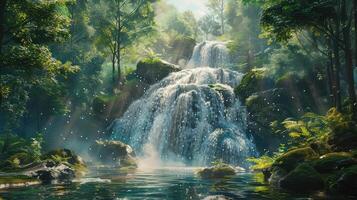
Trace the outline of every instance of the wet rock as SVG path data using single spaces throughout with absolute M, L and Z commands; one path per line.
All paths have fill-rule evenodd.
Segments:
M 33 177 L 37 178 L 43 182 L 41 183 L 51 183 L 55 181 L 66 182 L 66 181 L 70 181 L 76 177 L 74 169 L 66 165 L 62 164 L 60 164 L 60 165 L 52 167 L 46 167 L 40 170 L 34 172 Z
M 236 174 L 235 168 L 231 166 L 226 164 L 222 164 L 222 165 L 215 166 L 202 169 L 197 172 L 198 175 L 203 178 L 222 178 L 232 176 Z
M 204 200 L 232 200 L 232 198 L 227 197 L 223 195 L 211 195 L 213 196 L 208 196 L 203 199 Z
M 301 164 L 279 181 L 279 186 L 284 189 L 295 191 L 301 191 L 305 192 L 318 190 L 324 188 L 324 182 L 321 176 L 313 167 L 308 164 L 304 163 L 305 164 Z
M 94 145 L 91 146 L 90 155 L 94 156 L 97 161 L 102 164 L 107 165 L 113 165 L 123 167 L 131 167 L 136 168 L 137 166 L 135 158 L 135 154 L 131 147 L 130 146 L 119 141 L 111 141 L 107 140 L 101 141 L 97 140 Z

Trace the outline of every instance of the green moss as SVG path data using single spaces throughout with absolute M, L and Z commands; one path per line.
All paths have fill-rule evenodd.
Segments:
M 37 181 L 37 179 L 27 176 L 23 175 L 22 175 L 19 175 L 15 176 L 0 176 L 0 184 L 17 184 L 30 182 L 35 181 Z
M 236 173 L 233 167 L 229 165 L 225 164 L 219 164 L 221 165 L 216 165 L 212 167 L 201 169 L 197 171 L 197 175 L 198 175 L 203 178 L 223 178 L 235 175 Z
M 320 174 L 311 166 L 308 164 L 304 163 L 299 165 L 292 171 L 286 176 L 282 179 L 280 181 L 280 188 L 296 191 L 312 191 L 321 189 L 324 187 L 324 183 L 322 178 Z
M 235 88 L 235 94 L 240 98 L 242 102 L 245 102 L 247 98 L 253 94 L 253 93 L 266 90 L 271 89 L 274 87 L 274 81 L 270 78 L 267 76 L 266 69 L 262 68 L 260 69 L 255 69 L 245 74 L 241 82 L 238 87 Z
M 139 78 L 144 81 L 150 84 L 156 83 L 164 78 L 172 72 L 180 71 L 179 70 L 179 68 L 172 64 L 166 62 L 159 59 L 143 59 L 145 60 L 141 60 L 137 65 L 137 68 L 136 73 Z
M 343 165 L 344 163 L 349 162 L 353 162 L 354 159 L 353 158 L 351 153 L 345 152 L 335 152 L 333 153 L 329 153 L 322 156 L 318 159 L 313 162 L 313 165 L 316 170 L 321 173 L 327 173 L 339 170 L 339 167 Z
M 289 151 L 286 153 L 277 158 L 273 165 L 273 167 L 277 167 L 282 168 L 288 172 L 292 171 L 294 168 L 300 164 L 305 161 L 309 161 L 314 159 L 318 157 L 318 154 L 315 153 L 313 149 L 309 147 L 304 147 L 306 148 L 300 148 Z

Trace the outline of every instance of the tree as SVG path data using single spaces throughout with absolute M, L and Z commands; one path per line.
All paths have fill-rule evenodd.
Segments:
M 357 104 L 356 99 L 352 65 L 352 55 L 350 34 L 351 30 L 350 22 L 352 16 L 348 16 L 347 6 L 348 8 L 351 4 L 347 4 L 345 0 L 332 1 L 332 0 L 325 1 L 321 0 L 297 1 L 290 1 L 286 0 L 280 1 L 272 1 L 265 2 L 262 19 L 262 24 L 266 33 L 279 41 L 287 41 L 296 33 L 302 30 L 310 31 L 315 35 L 319 34 L 325 37 L 323 49 L 319 49 L 318 45 L 314 45 L 325 55 L 328 55 L 329 48 L 333 48 L 335 63 L 334 69 L 335 81 L 334 87 L 336 96 L 334 98 L 339 99 L 340 92 L 339 81 L 340 73 L 339 68 L 340 64 L 339 57 L 341 48 L 344 52 L 345 58 L 345 79 L 348 85 L 348 89 L 351 111 L 355 118 L 357 117 Z M 328 45 L 329 41 L 332 41 L 333 45 Z M 334 106 L 339 107 L 337 99 L 337 105 Z
M 66 15 L 67 1 L 35 1 L 13 0 L 1 5 L 3 10 L 1 19 L 2 29 L 2 36 L 0 60 L 1 71 L 0 72 L 1 100 L 0 113 L 2 117 L 0 124 L 0 129 L 9 132 L 18 127 L 20 121 L 28 110 L 28 103 L 33 97 L 31 95 L 35 88 L 42 87 L 48 89 L 49 87 L 54 88 L 50 91 L 46 90 L 40 95 L 47 95 L 53 93 L 62 94 L 54 97 L 62 99 L 64 86 L 69 75 L 76 72 L 77 68 L 67 64 L 63 64 L 59 61 L 53 58 L 47 46 L 48 43 L 65 40 L 68 35 L 69 20 Z M 49 104 L 50 110 L 54 111 L 54 105 Z M 41 105 L 42 102 L 37 102 Z M 64 110 L 60 107 L 59 110 Z
M 224 13 L 225 9 L 225 0 L 209 0 L 207 5 L 209 9 L 211 9 L 214 14 L 214 16 L 218 18 L 220 20 L 221 34 L 223 35 L 225 32 L 225 17 Z
M 113 81 L 115 81 L 115 66 L 117 69 L 118 82 L 121 83 L 121 56 L 122 50 L 134 44 L 137 40 L 153 31 L 154 19 L 154 11 L 151 4 L 157 0 L 133 0 L 129 1 L 115 0 L 99 0 L 94 2 L 91 6 L 92 10 L 92 23 L 97 31 L 98 37 L 97 45 L 101 48 L 103 52 L 111 54 L 113 73 Z
M 205 16 L 201 18 L 198 22 L 199 29 L 205 34 L 205 38 L 207 41 L 209 33 L 210 34 L 216 36 L 218 36 L 220 33 L 220 25 L 215 19 L 212 15 L 205 15 Z

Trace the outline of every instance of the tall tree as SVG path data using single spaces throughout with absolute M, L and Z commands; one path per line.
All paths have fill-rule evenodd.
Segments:
M 99 1 L 94 1 L 92 7 L 93 11 L 92 23 L 98 32 L 98 43 L 105 52 L 109 52 L 111 54 L 112 60 L 113 73 L 115 73 L 115 65 L 117 69 L 118 82 L 121 83 L 121 55 L 123 50 L 127 47 L 132 45 L 140 39 L 140 38 L 145 36 L 154 30 L 154 19 L 155 15 L 151 4 L 157 0 L 132 0 L 128 1 L 118 0 L 97 0 Z
M 208 8 L 212 10 L 215 16 L 217 16 L 218 19 L 219 17 L 221 29 L 221 34 L 224 34 L 225 32 L 225 17 L 224 13 L 225 9 L 225 0 L 209 0 L 208 3 Z

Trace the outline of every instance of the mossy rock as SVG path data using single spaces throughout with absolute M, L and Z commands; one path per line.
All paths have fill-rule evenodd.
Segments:
M 270 78 L 267 76 L 266 69 L 262 68 L 263 69 L 256 69 L 252 70 L 244 75 L 242 80 L 239 85 L 235 89 L 235 93 L 240 99 L 243 103 L 247 100 L 246 99 L 254 93 L 271 89 L 274 87 L 274 81 Z
M 332 153 L 329 153 L 322 156 L 318 159 L 313 162 L 313 167 L 320 173 L 328 173 L 339 170 L 344 167 L 355 164 L 357 164 L 357 159 L 353 158 L 351 153 L 345 152 L 336 152 Z
M 131 147 L 130 146 L 119 141 L 103 140 L 98 140 L 91 146 L 89 154 L 93 156 L 96 160 L 98 162 L 101 164 L 108 165 L 114 165 L 120 167 L 131 167 L 136 168 L 137 164 L 135 159 L 135 154 Z
M 222 97 L 224 101 L 225 106 L 228 107 L 233 105 L 234 101 L 234 96 L 232 96 L 232 92 L 231 91 L 226 85 L 220 84 L 209 84 L 208 86 L 219 93 Z
M 342 170 L 336 175 L 334 177 L 334 181 L 331 182 L 329 188 L 330 191 L 336 193 L 348 195 L 352 195 L 357 196 L 357 164 L 353 166 L 349 167 Z
M 42 160 L 44 160 L 50 163 L 52 162 L 56 166 L 63 164 L 68 166 L 74 169 L 75 173 L 79 176 L 85 174 L 87 171 L 87 167 L 85 163 L 81 157 L 77 155 L 72 151 L 68 149 L 57 149 L 51 151 L 47 153 L 42 156 Z
M 304 148 L 300 148 L 292 150 L 291 150 L 277 158 L 272 167 L 274 168 L 276 167 L 281 168 L 287 171 L 288 172 L 292 171 L 297 166 L 303 162 L 312 160 L 317 158 L 318 156 L 315 151 L 311 148 L 310 147 L 306 147 Z
M 137 68 L 136 73 L 139 78 L 149 84 L 153 84 L 161 80 L 170 74 L 170 73 L 180 71 L 180 69 L 175 65 L 174 65 L 162 60 L 153 58 L 148 58 L 143 60 L 142 60 L 137 64 Z
M 348 151 L 353 149 L 357 149 L 357 126 L 355 122 L 342 122 L 344 123 L 337 124 L 333 129 L 329 136 L 328 141 L 328 142 L 331 146 L 333 150 L 338 151 Z
M 294 191 L 302 192 L 306 192 L 319 190 L 324 188 L 324 183 L 323 179 L 319 173 L 310 165 L 305 163 L 298 165 L 293 171 L 292 171 L 283 178 L 280 180 L 279 184 L 281 188 Z
M 207 168 L 202 169 L 198 171 L 197 172 L 198 175 L 203 178 L 223 178 L 235 175 L 236 174 L 235 170 L 232 166 L 225 164 L 221 164 L 223 165 L 219 165 Z

